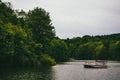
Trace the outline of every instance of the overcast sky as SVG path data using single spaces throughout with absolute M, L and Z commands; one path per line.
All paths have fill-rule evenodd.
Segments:
M 56 35 L 61 38 L 70 38 L 79 36 L 90 35 L 102 35 L 107 34 L 120 33 L 120 0 L 1 0 L 4 2 L 11 2 L 13 6 L 14 9 L 22 9 L 26 11 L 31 10 L 38 6 L 39 7 L 44 8 L 48 13 L 49 11 L 50 15 L 54 28 L 55 26 L 56 31 Z

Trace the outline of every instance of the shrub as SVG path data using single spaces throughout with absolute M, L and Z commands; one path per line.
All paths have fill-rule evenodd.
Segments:
M 47 66 L 52 66 L 56 64 L 55 60 L 48 55 L 46 54 L 42 54 L 41 57 L 40 61 L 41 60 L 42 65 Z

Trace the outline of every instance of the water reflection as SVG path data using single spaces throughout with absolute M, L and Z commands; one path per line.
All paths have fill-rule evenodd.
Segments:
M 0 80 L 120 80 L 120 63 L 118 62 L 114 63 L 109 62 L 108 64 L 108 68 L 106 69 L 87 69 L 83 67 L 84 62 L 68 62 L 64 64 L 60 64 L 52 67 L 46 68 L 47 67 L 35 69 L 33 68 L 29 68 L 19 69 L 19 68 L 0 69 Z
M 25 69 L 15 68 L 14 69 L 12 68 L 7 69 L 9 68 L 6 69 L 0 69 L 0 80 L 55 80 L 54 77 L 54 73 L 51 68 L 51 67 L 47 68 L 41 68 L 37 69 L 31 68 L 26 68 L 28 69 L 24 68 Z

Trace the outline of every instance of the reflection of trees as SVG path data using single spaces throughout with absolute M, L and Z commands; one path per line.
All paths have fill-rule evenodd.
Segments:
M 47 68 L 47 67 L 43 68 L 37 68 L 39 69 L 31 68 L 33 69 L 29 68 L 22 68 L 24 69 L 17 68 L 13 68 L 15 69 L 11 68 L 13 69 L 8 68 L 10 69 L 1 69 L 0 72 L 0 80 L 55 80 L 54 77 L 54 72 L 51 67 Z

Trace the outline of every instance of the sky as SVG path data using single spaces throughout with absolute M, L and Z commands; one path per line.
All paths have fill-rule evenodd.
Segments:
M 50 18 L 51 16 L 52 23 L 55 28 L 56 32 L 56 36 L 57 36 L 64 39 L 66 38 L 81 37 L 85 35 L 89 35 L 93 36 L 98 35 L 106 35 L 116 33 L 120 33 L 120 0 L 1 0 L 4 2 L 11 2 L 13 6 L 14 9 L 22 9 L 25 11 L 33 10 L 35 7 L 39 7 L 44 9 L 48 12 L 50 13 Z

